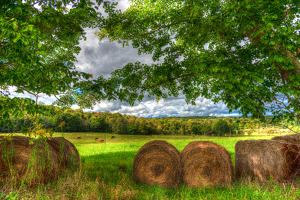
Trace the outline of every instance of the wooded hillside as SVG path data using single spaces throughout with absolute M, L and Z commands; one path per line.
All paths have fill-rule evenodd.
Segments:
M 201 116 L 173 117 L 147 118 L 141 117 L 141 118 L 124 114 L 106 112 L 85 112 L 81 109 L 60 108 L 56 106 L 39 104 L 36 106 L 41 106 L 43 109 L 43 114 L 37 114 L 37 117 L 45 130 L 49 128 L 57 132 L 61 132 L 61 128 L 57 126 L 65 120 L 66 125 L 62 128 L 64 132 L 113 132 L 117 134 L 144 135 L 153 135 L 157 134 L 174 135 L 189 135 L 193 134 L 200 135 L 212 135 L 210 134 L 222 135 L 239 130 L 249 129 L 251 130 L 255 130 L 266 127 L 273 127 L 273 125 L 261 123 L 257 120 L 251 120 L 250 117 L 245 119 L 238 117 L 223 117 Z M 23 125 L 30 127 L 33 125 L 34 120 L 34 116 L 26 114 L 23 118 L 11 119 L 15 127 L 13 129 L 6 124 L 0 131 L 1 133 L 16 132 L 22 132 L 21 129 Z M 296 120 L 288 124 L 285 120 L 284 124 L 291 127 L 298 124 Z M 273 116 L 265 116 L 269 123 Z M 240 130 L 239 134 L 244 134 Z

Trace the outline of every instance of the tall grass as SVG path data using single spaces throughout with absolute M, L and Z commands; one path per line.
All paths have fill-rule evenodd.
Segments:
M 255 133 L 250 136 L 222 137 L 196 136 L 169 136 L 159 135 L 145 136 L 115 135 L 116 137 L 111 140 L 111 134 L 106 134 L 106 142 L 95 141 L 96 137 L 100 139 L 105 139 L 105 133 L 64 133 L 64 137 L 75 145 L 79 152 L 81 157 L 82 163 L 81 169 L 77 171 L 65 170 L 58 179 L 34 189 L 23 187 L 12 191 L 7 184 L 0 188 L 0 199 L 84 199 L 150 199 L 253 199 L 300 199 L 300 178 L 288 184 L 280 184 L 271 180 L 269 183 L 264 185 L 253 181 L 244 179 L 233 181 L 231 187 L 203 188 L 193 189 L 187 187 L 181 183 L 175 188 L 165 189 L 157 185 L 153 186 L 149 186 L 144 184 L 136 184 L 133 178 L 132 166 L 134 158 L 140 148 L 146 143 L 154 139 L 165 140 L 173 145 L 181 152 L 189 142 L 198 140 L 205 141 L 212 141 L 226 148 L 231 155 L 232 160 L 234 165 L 235 145 L 239 140 L 269 139 L 276 135 L 264 135 Z M 61 133 L 56 132 L 53 137 L 62 137 Z M 81 136 L 81 139 L 76 139 L 77 136 Z

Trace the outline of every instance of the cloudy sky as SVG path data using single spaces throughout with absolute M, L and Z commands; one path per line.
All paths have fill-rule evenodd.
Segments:
M 120 100 L 110 101 L 106 100 L 99 103 L 94 106 L 93 110 L 88 109 L 84 109 L 84 112 L 103 112 L 107 110 L 113 113 L 117 112 L 121 114 L 132 115 L 139 117 L 151 118 L 162 117 L 202 116 L 231 117 L 239 117 L 243 115 L 234 110 L 230 115 L 228 109 L 224 103 L 220 101 L 219 103 L 215 104 L 210 100 L 199 96 L 195 102 L 197 105 L 187 105 L 182 91 L 181 90 L 179 96 L 175 97 L 172 96 L 166 99 L 162 99 L 158 102 L 155 101 L 155 96 L 147 98 L 148 93 L 144 94 L 144 100 L 141 102 L 136 101 L 132 108 L 128 103 L 118 101 Z M 138 60 L 142 64 L 155 64 L 162 63 L 165 56 L 161 57 L 159 61 L 153 62 L 152 58 L 152 54 L 144 54 L 138 55 L 138 49 L 131 46 L 132 42 L 129 40 L 129 46 L 122 46 L 122 44 L 118 44 L 117 41 L 111 42 L 107 39 L 100 41 L 94 33 L 100 29 L 98 28 L 93 29 L 85 28 L 87 41 L 81 40 L 79 44 L 81 50 L 79 54 L 74 54 L 78 60 L 75 64 L 77 70 L 92 74 L 94 79 L 97 79 L 101 74 L 105 78 L 109 78 L 111 73 L 117 69 L 121 69 L 128 63 L 134 63 Z M 35 97 L 25 92 L 25 94 L 13 93 L 17 89 L 14 87 L 10 87 L 10 98 L 16 97 L 29 98 L 35 100 Z M 49 105 L 57 99 L 53 96 L 50 97 L 44 94 L 39 94 L 38 101 Z M 113 2 L 119 2 L 115 9 L 119 9 L 123 12 L 131 6 L 128 0 L 122 0 L 118 1 L 114 0 Z M 98 10 L 105 18 L 109 15 L 104 12 L 103 5 L 102 3 Z M 249 40 L 246 38 L 239 44 L 242 46 Z M 72 105 L 73 110 L 80 107 L 76 105 Z M 72 7 L 72 2 L 67 6 L 70 10 Z M 41 10 L 41 6 L 35 5 L 35 7 Z M 179 61 L 183 60 L 183 56 L 177 59 Z M 208 49 L 208 44 L 206 44 L 204 49 Z M 297 19 L 296 17 L 293 22 L 295 23 Z M 267 113 L 267 115 L 271 115 L 271 113 Z M 96 2 L 95 0 L 91 2 Z

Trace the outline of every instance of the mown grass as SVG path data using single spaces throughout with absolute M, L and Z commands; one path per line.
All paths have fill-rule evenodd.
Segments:
M 152 137 L 148 136 L 115 135 L 115 138 L 111 139 L 112 133 L 107 133 L 105 142 L 94 141 L 96 137 L 100 139 L 105 139 L 105 133 L 60 133 L 56 132 L 53 137 L 59 137 L 63 136 L 75 145 L 78 150 L 82 160 L 82 165 L 80 170 L 73 172 L 67 169 L 59 178 L 37 188 L 33 189 L 25 187 L 17 189 L 12 191 L 8 184 L 0 190 L 0 199 L 92 199 L 172 199 L 271 199 L 300 199 L 300 179 L 298 178 L 292 182 L 285 185 L 271 181 L 265 185 L 249 180 L 237 180 L 233 181 L 230 187 L 204 188 L 191 189 L 181 183 L 175 188 L 165 189 L 159 186 L 150 186 L 143 184 L 136 184 L 133 178 L 132 166 L 134 158 L 138 151 L 145 143 L 156 139 L 165 140 L 173 145 L 181 152 L 189 142 L 198 140 L 205 141 L 211 141 L 223 146 L 230 152 L 234 166 L 235 144 L 240 140 L 270 139 L 276 135 L 264 135 L 255 133 L 250 136 L 222 137 L 198 136 L 182 136 L 152 135 Z M 76 139 L 77 136 L 81 136 L 81 139 Z M 19 133 L 13 135 L 23 135 Z

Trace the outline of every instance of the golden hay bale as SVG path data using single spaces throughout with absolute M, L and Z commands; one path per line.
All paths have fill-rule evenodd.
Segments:
M 137 184 L 142 183 L 146 184 L 151 185 L 157 184 L 163 186 L 165 188 L 176 187 L 180 181 L 181 171 L 180 159 L 179 156 L 180 152 L 172 145 L 165 141 L 161 140 L 155 140 L 147 143 L 142 147 L 139 150 L 134 159 L 133 168 L 133 175 L 135 180 Z
M 64 151 L 64 155 L 62 158 L 62 162 L 60 165 L 60 159 L 61 155 L 54 144 L 57 139 L 53 138 L 47 140 L 49 151 L 45 151 L 45 143 L 42 139 L 37 147 L 35 155 L 36 155 L 36 161 L 31 163 L 28 169 L 28 165 L 30 162 L 30 158 L 32 151 L 33 147 L 36 145 L 37 139 L 33 139 L 33 144 L 29 144 L 30 137 L 20 136 L 11 136 L 11 142 L 5 139 L 6 143 L 5 145 L 4 141 L 4 137 L 0 136 L 1 141 L 0 148 L 0 177 L 4 179 L 11 177 L 8 163 L 5 157 L 4 151 L 9 149 L 8 153 L 13 153 L 9 158 L 11 161 L 13 169 L 17 172 L 16 177 L 16 181 L 19 182 L 26 177 L 25 185 L 29 183 L 30 187 L 35 187 L 40 183 L 44 183 L 47 181 L 52 179 L 61 172 L 68 162 L 66 158 L 69 151 L 73 152 L 77 152 L 78 157 L 78 151 L 71 148 L 76 148 L 68 143 L 71 143 L 66 140 Z M 10 151 L 11 147 L 13 147 L 13 151 Z M 37 167 L 33 167 L 34 164 Z M 13 146 L 10 145 L 13 144 Z
M 296 169 L 297 171 L 297 166 L 299 166 L 299 158 L 295 160 L 295 154 L 299 153 L 298 145 L 293 145 L 283 141 L 279 140 L 246 140 L 242 141 L 238 141 L 235 146 L 235 172 L 236 178 L 243 177 L 250 180 L 255 179 L 263 183 L 269 182 L 270 175 L 273 180 L 277 180 L 279 182 L 290 180 L 295 174 Z
M 62 163 L 63 161 L 63 166 L 65 166 L 68 168 L 79 169 L 80 167 L 80 156 L 78 151 L 74 144 L 67 140 L 62 137 L 50 137 L 48 141 L 47 139 L 47 143 L 50 145 L 61 155 L 60 152 L 61 152 L 60 147 L 62 140 L 64 141 L 63 152 Z
M 28 180 L 32 172 L 26 175 L 27 170 L 33 170 L 37 173 L 39 177 L 34 177 L 32 181 L 35 183 L 40 181 L 44 182 L 47 180 L 52 178 L 52 175 L 56 173 L 58 164 L 58 156 L 56 152 L 53 147 L 49 146 L 50 153 L 49 154 L 49 160 L 47 157 L 45 150 L 45 145 L 43 141 L 39 144 L 36 150 L 36 154 L 37 160 L 35 163 L 31 163 L 31 165 L 28 169 L 28 164 L 30 160 L 30 155 L 32 152 L 32 150 L 37 141 L 35 138 L 34 142 L 31 146 L 29 143 L 30 138 L 22 136 L 12 136 L 10 141 L 6 140 L 6 145 L 3 140 L 1 140 L 0 151 L 1 156 L 0 157 L 0 176 L 3 178 L 7 178 L 10 174 L 9 165 L 5 157 L 5 150 L 11 149 L 13 143 L 13 151 L 8 151 L 13 154 L 8 158 L 11 160 L 13 169 L 16 170 L 17 174 L 16 180 L 18 182 L 23 180 L 26 176 Z M 42 158 L 48 164 L 51 166 L 46 166 L 44 170 L 40 168 L 33 168 L 32 165 L 36 164 L 36 166 L 40 166 Z M 0 136 L 0 140 L 4 138 L 3 136 Z
M 286 151 L 288 151 L 293 161 L 291 164 L 292 169 L 296 172 L 292 177 L 293 177 L 300 174 L 298 171 L 300 166 L 299 167 L 300 159 L 300 155 L 299 151 L 300 147 L 299 141 L 300 143 L 300 133 L 296 133 L 298 134 L 292 134 L 280 136 L 277 136 L 270 139 L 273 140 L 277 140 L 285 142 L 283 143 Z
M 299 144 L 300 140 L 300 134 L 298 133 L 296 134 L 292 134 L 280 136 L 277 136 L 270 139 L 272 140 L 282 140 L 287 142 Z
M 223 147 L 215 143 L 208 141 L 193 141 L 188 144 L 181 153 L 180 155 L 182 170 L 182 177 L 183 183 L 189 187 L 201 187 L 207 185 L 214 187 L 216 187 L 218 183 L 222 186 L 229 185 L 234 178 L 234 174 L 233 165 L 230 153 Z

